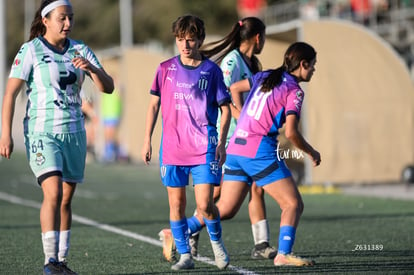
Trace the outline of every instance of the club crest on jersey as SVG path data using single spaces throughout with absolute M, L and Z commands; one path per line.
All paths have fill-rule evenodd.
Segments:
M 206 90 L 208 86 L 208 82 L 207 78 L 202 76 L 198 81 L 198 86 L 200 90 Z
M 35 161 L 38 166 L 40 166 L 44 164 L 45 162 L 45 158 L 42 153 L 37 153 L 36 156 Z
M 74 58 L 81 57 L 81 56 L 80 52 L 76 50 L 74 53 Z

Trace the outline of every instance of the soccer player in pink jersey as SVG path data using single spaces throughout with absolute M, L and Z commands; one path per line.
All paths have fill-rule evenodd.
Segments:
M 217 41 L 211 42 L 201 48 L 201 52 L 208 57 L 211 57 L 221 68 L 223 72 L 224 82 L 228 88 L 234 83 L 243 79 L 247 79 L 256 73 L 262 70 L 262 66 L 256 55 L 260 54 L 265 44 L 265 24 L 258 17 L 247 17 L 240 20 L 234 24 L 231 31 L 223 38 Z M 264 192 L 263 188 L 259 187 L 253 182 L 250 189 L 248 207 L 249 215 L 254 243 L 254 247 L 251 252 L 252 259 L 274 259 L 277 253 L 276 249 L 269 245 L 269 227 L 266 215 Z M 227 138 L 227 145 L 235 129 L 240 112 L 231 104 L 232 117 Z M 199 232 L 190 236 L 191 253 L 196 256 L 198 252 L 198 246 Z M 202 217 L 195 215 L 188 220 L 189 225 L 193 226 L 192 229 L 197 231 L 201 226 Z M 220 186 L 216 186 L 214 190 L 214 200 L 218 201 L 220 194 Z M 247 98 L 248 93 L 243 93 L 243 99 Z
M 273 198 L 279 205 L 282 211 L 279 234 L 278 253 L 273 262 L 277 266 L 289 265 L 294 266 L 314 265 L 314 261 L 293 255 L 292 252 L 296 231 L 304 206 L 300 193 L 284 161 L 277 154 L 277 138 L 279 129 L 285 124 L 285 135 L 290 142 L 309 156 L 315 166 L 319 165 L 321 161 L 320 154 L 307 142 L 299 131 L 298 126 L 304 94 L 298 83 L 310 81 L 315 70 L 316 58 L 316 52 L 312 46 L 303 42 L 296 42 L 289 46 L 284 56 L 284 62 L 279 68 L 257 73 L 248 79 L 242 80 L 231 85 L 230 89 L 235 106 L 241 113 L 236 128 L 227 148 L 227 159 L 224 165 L 224 174 L 220 198 L 216 205 L 220 213 L 221 220 L 230 219 L 236 215 L 248 192 L 253 181 Z M 250 91 L 242 110 L 242 93 Z M 190 231 L 190 235 L 196 233 Z
M 228 155 L 225 165 L 225 172 L 222 186 L 221 197 L 217 204 L 222 219 L 227 219 L 232 217 L 236 214 L 249 190 L 250 183 L 255 181 L 257 185 L 262 187 L 279 205 L 282 211 L 279 234 L 278 254 L 273 261 L 276 266 L 286 265 L 301 266 L 315 264 L 311 260 L 292 255 L 292 249 L 299 220 L 304 208 L 302 198 L 289 170 L 284 161 L 277 156 L 277 138 L 279 129 L 285 124 L 285 135 L 290 142 L 309 156 L 315 166 L 319 165 L 321 161 L 320 154 L 307 142 L 299 131 L 298 126 L 304 94 L 298 83 L 310 81 L 315 70 L 316 52 L 312 46 L 303 42 L 295 42 L 285 52 L 283 65 L 276 69 L 255 74 L 252 78 L 235 83 L 230 88 L 236 108 L 241 109 L 241 92 L 251 90 L 242 110 L 234 133 L 229 143 L 227 150 Z
M 223 76 L 220 67 L 201 54 L 199 49 L 205 38 L 204 22 L 199 18 L 191 15 L 187 15 L 178 18 L 172 25 L 172 30 L 175 37 L 179 55 L 162 62 L 157 69 L 151 89 L 151 99 L 147 115 L 144 145 L 142 151 L 142 158 L 148 164 L 152 157 L 151 138 L 160 108 L 162 113 L 162 136 L 160 152 L 160 167 L 161 179 L 167 190 L 170 209 L 170 222 L 171 230 L 177 249 L 181 256 L 179 262 L 171 266 L 173 270 L 193 269 L 194 263 L 190 252 L 188 226 L 185 215 L 186 199 L 185 187 L 188 185 L 190 172 L 192 176 L 198 213 L 201 213 L 209 233 L 217 267 L 225 269 L 229 263 L 229 257 L 222 241 L 220 217 L 213 200 L 213 191 L 214 185 L 219 185 L 221 177 L 221 168 L 226 158 L 225 144 L 231 115 L 229 105 L 231 100 L 223 80 Z M 221 112 L 220 136 L 218 136 L 216 124 L 219 108 Z M 166 233 L 162 231 L 160 236 L 166 241 Z M 171 255 L 165 255 L 168 260 Z M 171 236 L 167 237 L 171 243 Z

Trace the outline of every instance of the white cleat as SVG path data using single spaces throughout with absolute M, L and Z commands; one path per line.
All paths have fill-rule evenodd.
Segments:
M 215 257 L 215 261 L 216 265 L 219 269 L 225 269 L 229 264 L 230 260 L 227 252 L 224 246 L 222 239 L 218 240 L 220 241 L 215 241 L 211 240 L 211 243 Z

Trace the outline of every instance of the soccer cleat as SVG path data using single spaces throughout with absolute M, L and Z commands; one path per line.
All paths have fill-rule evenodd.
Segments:
M 65 275 L 64 271 L 59 263 L 55 261 L 48 261 L 50 262 L 45 265 L 44 264 L 43 270 L 43 274 L 46 275 Z
M 193 257 L 197 257 L 198 255 L 198 248 L 199 236 L 199 232 L 190 236 L 189 240 L 189 244 L 191 249 L 191 254 Z
M 224 246 L 222 239 L 218 240 L 220 241 L 215 241 L 211 240 L 211 243 L 215 257 L 215 261 L 216 265 L 219 269 L 224 269 L 228 266 L 230 261 L 229 258 L 228 254 Z
M 164 229 L 159 232 L 159 237 L 162 242 L 163 246 L 163 255 L 165 259 L 169 262 L 175 262 L 176 260 L 176 248 L 173 236 L 172 235 L 171 229 Z
M 277 254 L 277 250 L 273 247 L 269 246 L 269 244 L 268 242 L 264 242 L 254 247 L 251 253 L 251 258 L 254 259 L 273 259 L 275 258 Z
M 65 275 L 77 275 L 77 273 L 73 271 L 67 266 L 67 262 L 65 261 L 63 261 L 58 264 L 60 265 L 62 270 L 63 270 Z
M 171 269 L 174 270 L 183 270 L 194 269 L 194 263 L 192 259 L 191 254 L 182 254 L 179 261 L 175 264 L 171 266 Z
M 274 265 L 277 266 L 312 266 L 316 263 L 312 260 L 308 259 L 299 257 L 292 254 L 277 254 L 277 255 L 274 260 Z

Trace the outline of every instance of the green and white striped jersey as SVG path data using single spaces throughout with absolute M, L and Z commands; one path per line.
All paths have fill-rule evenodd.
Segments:
M 75 68 L 72 64 L 72 59 L 76 56 L 81 56 L 87 59 L 90 63 L 99 68 L 103 68 L 90 48 L 80 41 L 68 39 L 64 50 L 60 52 L 53 48 L 43 37 L 40 36 L 32 40 L 23 44 L 16 56 L 13 63 L 9 77 L 25 80 L 27 85 L 27 92 L 28 99 L 24 121 L 24 129 L 25 133 L 43 132 L 44 133 L 74 133 L 84 130 L 84 120 L 81 108 L 81 99 L 80 95 L 81 87 L 85 77 L 85 71 Z

